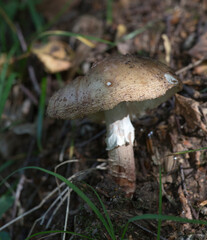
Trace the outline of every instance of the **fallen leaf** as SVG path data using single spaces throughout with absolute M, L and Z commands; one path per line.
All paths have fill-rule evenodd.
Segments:
M 203 63 L 195 67 L 193 73 L 196 74 L 200 74 L 198 75 L 202 74 L 206 74 L 207 72 L 207 61 L 204 61 Z
M 182 211 L 183 209 L 181 216 L 182 217 L 188 218 L 189 219 L 193 219 L 192 215 L 191 210 L 188 199 L 186 197 L 184 194 L 184 193 L 181 186 L 180 186 L 178 190 L 179 197 L 182 207 Z M 186 229 L 190 227 L 191 226 L 187 223 L 185 223 L 184 226 Z
M 188 52 L 191 56 L 201 59 L 207 56 L 207 32 L 203 33 L 205 34 L 202 34 L 198 41 Z
M 207 200 L 202 201 L 199 205 L 200 206 L 206 206 L 207 204 Z
M 54 73 L 62 71 L 69 69 L 71 65 L 71 61 L 73 54 L 72 50 L 70 49 L 69 45 L 61 41 L 55 40 L 53 40 L 42 46 L 34 47 L 31 49 L 32 53 L 36 55 L 41 62 L 42 62 L 44 66 L 46 71 L 50 73 Z
M 201 107 L 200 109 L 200 104 L 196 101 L 190 98 L 187 98 L 183 96 L 176 94 L 176 106 L 175 110 L 177 114 L 183 116 L 189 128 L 193 130 L 197 127 L 202 129 L 206 134 L 207 132 L 206 123 L 203 122 L 202 117 L 204 116 Z
M 120 24 L 117 26 L 116 39 L 117 40 L 119 40 L 122 36 L 126 34 L 127 30 L 127 28 L 124 24 Z

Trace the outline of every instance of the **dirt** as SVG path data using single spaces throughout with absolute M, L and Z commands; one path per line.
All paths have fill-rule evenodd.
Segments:
M 42 52 L 43 41 L 39 40 L 37 47 L 39 55 L 32 55 L 23 62 L 16 57 L 10 68 L 21 71 L 21 77 L 14 84 L 5 106 L 1 124 L 0 149 L 1 166 L 6 167 L 0 172 L 3 179 L 16 169 L 27 166 L 38 166 L 58 173 L 69 179 L 88 196 L 103 215 L 104 209 L 95 193 L 90 186 L 94 188 L 104 205 L 114 227 L 116 239 L 120 239 L 125 225 L 129 219 L 146 214 L 159 214 L 159 200 L 160 185 L 162 189 L 162 214 L 193 219 L 207 220 L 207 171 L 206 158 L 207 134 L 206 125 L 207 111 L 206 52 L 207 44 L 206 31 L 207 3 L 201 0 L 183 1 L 161 1 L 155 0 L 144 1 L 113 0 L 112 17 L 112 24 L 106 22 L 106 1 L 73 1 L 73 2 L 51 26 L 50 30 L 55 29 L 87 34 L 113 42 L 125 38 L 114 47 L 100 42 L 93 41 L 87 43 L 72 37 L 55 37 L 48 38 L 50 49 L 48 53 Z M 36 133 L 36 121 L 38 114 L 39 93 L 37 89 L 41 87 L 41 79 L 46 76 L 47 80 L 46 106 L 53 93 L 76 77 L 87 73 L 92 65 L 107 56 L 117 52 L 121 54 L 133 53 L 158 59 L 174 69 L 184 84 L 183 90 L 156 109 L 147 112 L 141 117 L 134 118 L 135 136 L 136 190 L 132 198 L 126 198 L 124 193 L 107 174 L 107 155 L 105 143 L 105 126 L 103 121 L 98 121 L 101 117 L 72 120 L 51 120 L 45 113 L 42 129 L 42 149 L 38 149 Z M 67 190 L 66 186 L 58 187 L 62 183 L 46 173 L 31 169 L 20 171 L 8 179 L 5 185 L 1 185 L 0 196 L 8 195 L 13 203 L 0 219 L 0 227 L 26 212 L 32 212 L 4 229 L 14 240 L 24 239 L 30 234 L 50 230 L 63 230 L 68 216 L 67 230 L 90 237 L 92 239 L 111 239 L 104 226 L 89 206 L 73 191 Z M 207 227 L 201 224 L 178 223 L 164 219 L 161 223 L 161 239 L 177 240 L 207 240 Z M 129 223 L 125 239 L 134 240 L 157 239 L 158 221 L 147 219 Z M 46 23 L 53 18 L 60 4 L 56 1 L 47 9 L 48 2 L 43 0 L 38 8 L 39 14 L 44 17 Z M 35 28 L 27 29 L 31 25 L 26 25 L 21 16 L 16 16 L 15 20 L 22 27 L 26 40 Z M 43 234 L 45 239 L 62 239 L 60 234 Z M 32 77 L 26 69 L 32 65 L 37 82 L 31 81 Z M 60 49 L 54 49 L 52 45 L 54 39 L 59 42 Z M 67 235 L 65 239 L 84 239 L 84 237 Z M 49 61 L 57 68 L 49 70 L 45 61 Z M 159 172 L 161 168 L 162 184 L 159 183 Z M 40 235 L 31 239 L 42 239 Z M 126 34 L 135 33 L 132 38 Z M 46 199 L 56 188 L 56 192 Z M 50 54 L 50 59 L 44 57 Z M 139 33 L 133 32 L 139 29 Z

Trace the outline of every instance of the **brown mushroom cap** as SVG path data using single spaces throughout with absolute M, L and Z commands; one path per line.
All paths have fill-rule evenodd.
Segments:
M 78 118 L 98 112 L 108 110 L 113 108 L 121 102 L 126 102 L 131 103 L 144 101 L 144 104 L 147 100 L 146 108 L 152 108 L 170 97 L 175 93 L 181 90 L 182 84 L 181 82 L 169 67 L 155 60 L 148 58 L 139 57 L 132 55 L 115 55 L 105 58 L 104 60 L 93 66 L 86 76 L 82 77 L 79 77 L 53 95 L 49 102 L 47 111 L 49 116 L 56 118 L 71 119 Z M 154 99 L 157 101 L 148 101 Z

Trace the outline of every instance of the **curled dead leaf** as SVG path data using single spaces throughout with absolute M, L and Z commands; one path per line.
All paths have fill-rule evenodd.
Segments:
M 189 50 L 189 54 L 194 57 L 201 59 L 202 58 L 207 57 L 207 32 L 203 33 L 205 34 L 202 34 L 197 43 Z
M 200 74 L 198 75 L 202 74 L 206 74 L 207 72 L 207 61 L 203 61 L 203 63 L 199 65 L 194 68 L 194 73 L 196 74 Z
M 207 200 L 202 201 L 199 205 L 200 206 L 202 207 L 207 205 Z
M 207 132 L 207 130 L 205 118 L 201 108 L 199 102 L 196 101 L 190 98 L 187 98 L 183 96 L 176 94 L 176 106 L 175 110 L 177 114 L 183 116 L 189 128 L 190 128 L 193 130 L 197 127 L 202 129 L 206 134 Z
M 54 73 L 62 71 L 69 69 L 71 65 L 71 61 L 73 54 L 72 50 L 70 49 L 69 45 L 61 41 L 55 40 L 53 40 L 42 46 L 34 47 L 31 49 L 32 53 L 36 55 L 38 58 L 43 64 L 46 71 L 50 73 Z

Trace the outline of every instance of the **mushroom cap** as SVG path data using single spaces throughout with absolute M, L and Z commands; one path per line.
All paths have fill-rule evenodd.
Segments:
M 66 119 L 70 119 L 79 118 L 96 113 L 96 112 L 105 111 L 113 108 L 121 102 L 126 102 L 130 104 L 138 103 L 138 108 L 146 109 L 155 107 L 182 89 L 182 83 L 168 66 L 156 60 L 149 58 L 139 57 L 132 55 L 120 55 L 116 54 L 108 57 L 98 63 L 93 65 L 91 69 L 86 76 L 77 78 L 54 94 L 49 101 L 47 112 L 50 117 Z M 138 113 L 141 110 L 137 109 Z

